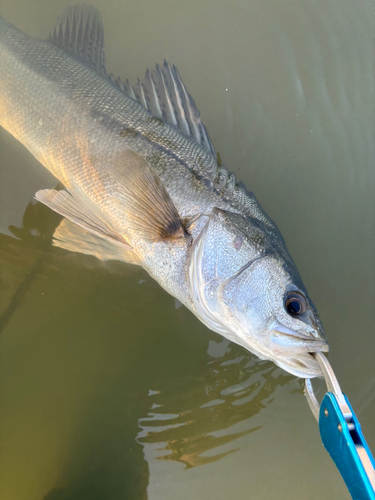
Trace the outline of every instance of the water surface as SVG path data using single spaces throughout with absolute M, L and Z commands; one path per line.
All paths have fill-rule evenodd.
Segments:
M 7 500 L 136 500 L 209 499 L 350 499 L 340 476 L 321 444 L 318 429 L 302 393 L 302 382 L 210 331 L 139 268 L 115 262 L 103 264 L 90 257 L 52 248 L 49 241 L 60 218 L 45 207 L 31 204 L 35 190 L 55 186 L 55 181 L 15 139 L 0 129 L 0 497 Z M 371 449 L 375 451 L 375 359 L 374 101 L 374 9 L 372 1 L 326 0 L 217 0 L 213 1 L 99 0 L 94 2 L 103 14 L 109 71 L 134 81 L 164 58 L 176 65 L 196 102 L 223 162 L 251 189 L 281 230 L 325 326 L 331 349 L 329 358 L 358 416 Z M 24 0 L 0 0 L 0 14 L 29 34 L 45 38 L 59 14 L 72 1 Z

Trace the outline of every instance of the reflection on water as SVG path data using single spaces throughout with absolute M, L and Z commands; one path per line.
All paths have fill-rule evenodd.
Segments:
M 53 231 L 61 218 L 56 214 L 48 214 L 40 203 L 30 202 L 26 210 L 23 219 L 23 228 L 10 226 L 9 230 L 16 238 L 11 238 L 6 235 L 0 234 L 0 291 L 1 295 L 0 310 L 0 333 L 16 310 L 36 275 L 40 272 L 44 261 L 49 252 Z M 43 219 L 43 214 L 47 215 Z
M 185 464 L 187 468 L 202 465 L 216 461 L 235 451 L 236 447 L 223 453 L 216 453 L 214 450 L 260 428 L 252 424 L 251 418 L 272 401 L 272 394 L 278 385 L 283 386 L 294 379 L 270 363 L 258 360 L 249 353 L 244 354 L 243 349 L 225 340 L 220 343 L 224 349 L 223 355 L 218 356 L 216 348 L 216 359 L 208 357 L 206 370 L 203 377 L 191 380 L 184 386 L 175 385 L 173 392 L 166 395 L 162 391 L 150 392 L 150 407 L 146 417 L 139 419 L 139 426 L 143 429 L 138 435 L 138 442 L 145 444 L 160 444 L 158 458 L 165 460 L 179 461 Z M 247 420 L 246 429 L 236 433 L 235 427 L 237 423 Z M 216 343 L 211 340 L 211 346 Z

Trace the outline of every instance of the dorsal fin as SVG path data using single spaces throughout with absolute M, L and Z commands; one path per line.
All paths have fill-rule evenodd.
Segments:
M 145 77 L 132 86 L 127 79 L 124 83 L 119 79 L 107 74 L 105 66 L 104 41 L 104 33 L 101 15 L 95 6 L 79 4 L 67 8 L 56 25 L 51 32 L 49 39 L 50 42 L 73 57 L 91 68 L 107 79 L 127 96 L 137 101 L 154 116 L 173 126 L 186 136 L 194 139 L 216 157 L 216 153 L 194 101 L 181 79 L 177 68 L 164 61 L 163 67 L 156 65 L 155 69 L 151 71 L 147 70 Z
M 104 42 L 104 33 L 102 21 L 100 13 L 97 8 L 91 5 L 79 4 L 67 8 L 63 13 L 60 19 L 51 32 L 49 38 L 50 42 L 76 59 L 103 75 L 106 75 L 105 65 Z
M 216 153 L 206 129 L 200 117 L 200 114 L 193 99 L 182 81 L 177 68 L 164 61 L 164 65 L 161 68 L 158 64 L 153 71 L 147 70 L 145 77 L 142 81 L 138 80 L 137 84 L 130 86 L 128 80 L 123 87 L 123 91 L 130 97 L 134 98 L 139 102 L 154 116 L 175 127 L 183 134 L 188 137 L 192 137 L 216 157 Z

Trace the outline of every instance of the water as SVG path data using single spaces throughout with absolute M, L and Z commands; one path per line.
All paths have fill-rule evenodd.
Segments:
M 0 130 L 0 368 L 1 412 L 0 497 L 5 500 L 132 500 L 207 499 L 350 499 L 345 486 L 320 441 L 318 429 L 305 400 L 300 381 L 211 332 L 138 268 L 114 262 L 103 265 L 92 258 L 51 248 L 49 241 L 59 218 L 43 206 L 29 204 L 36 190 L 54 186 L 54 179 L 5 130 Z M 371 449 L 375 451 L 375 358 L 374 103 L 374 8 L 371 1 L 327 0 L 230 0 L 177 2 L 148 0 L 98 1 L 105 25 L 107 58 L 110 71 L 133 80 L 165 58 L 176 64 L 202 115 L 221 158 L 256 195 L 267 213 L 278 223 L 324 323 L 331 347 L 329 358 L 358 416 Z M 57 16 L 72 1 L 0 1 L 0 14 L 34 36 L 46 37 Z

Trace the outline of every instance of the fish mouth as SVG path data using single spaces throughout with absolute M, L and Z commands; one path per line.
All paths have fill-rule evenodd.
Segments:
M 296 357 L 291 356 L 273 359 L 274 363 L 286 371 L 300 378 L 309 378 L 322 377 L 323 375 L 322 371 L 318 363 L 313 356 L 313 355 L 308 352 L 294 356 Z
M 271 332 L 270 347 L 274 357 L 274 362 L 280 367 L 298 377 L 303 378 L 312 378 L 322 376 L 322 371 L 318 363 L 311 353 L 318 352 L 327 352 L 329 348 L 328 344 L 324 338 L 311 337 L 289 329 L 281 325 L 276 325 Z

